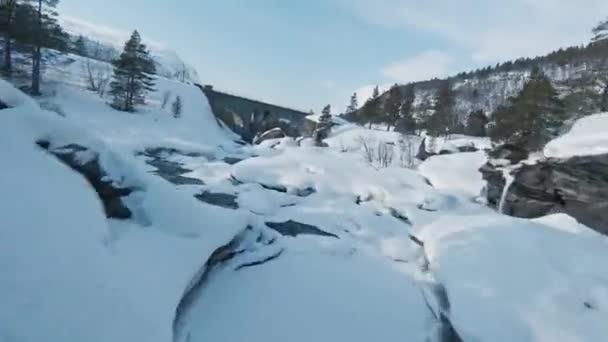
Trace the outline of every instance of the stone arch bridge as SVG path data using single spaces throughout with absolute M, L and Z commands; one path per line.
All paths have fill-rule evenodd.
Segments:
M 273 128 L 279 127 L 289 136 L 295 137 L 302 136 L 310 136 L 315 127 L 315 123 L 307 118 L 308 113 L 247 98 L 216 90 L 210 85 L 201 86 L 197 85 L 207 97 L 214 115 L 223 122 L 231 129 L 242 137 L 246 141 L 251 142 L 255 136 Z

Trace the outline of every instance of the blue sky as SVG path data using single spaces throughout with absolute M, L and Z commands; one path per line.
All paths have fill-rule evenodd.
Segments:
M 358 91 L 361 104 L 376 83 L 385 87 L 391 84 L 439 77 L 521 56 L 534 56 L 564 46 L 588 42 L 590 28 L 608 12 L 608 3 L 603 0 L 514 0 L 506 1 L 484 0 L 314 0 L 301 1 L 285 0 L 62 0 L 59 9 L 62 14 L 98 25 L 128 31 L 137 28 L 143 36 L 171 47 L 197 69 L 203 82 L 214 84 L 217 88 L 302 109 L 319 111 L 324 104 L 332 103 L 335 112 L 343 111 L 352 91 Z

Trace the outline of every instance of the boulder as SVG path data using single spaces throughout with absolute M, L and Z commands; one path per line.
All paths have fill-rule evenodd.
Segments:
M 267 140 L 283 138 L 287 136 L 284 131 L 280 128 L 276 127 L 266 131 L 261 134 L 260 134 L 253 138 L 253 143 L 257 145 Z
M 608 234 L 608 154 L 592 156 L 579 156 L 567 159 L 557 159 L 551 158 L 543 160 L 531 165 L 522 165 L 513 172 L 514 180 L 505 197 L 504 213 L 518 217 L 527 218 L 534 218 L 557 212 L 563 212 L 575 218 L 580 222 L 603 234 Z M 503 191 L 505 181 L 501 170 L 486 163 L 481 169 L 484 179 L 488 182 L 487 191 L 488 202 L 497 207 Z

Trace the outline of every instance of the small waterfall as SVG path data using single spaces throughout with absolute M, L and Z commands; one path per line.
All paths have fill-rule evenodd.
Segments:
M 503 212 L 504 214 L 504 207 L 508 193 L 509 190 L 514 180 L 514 178 L 510 173 L 508 169 L 504 169 L 506 170 L 503 170 L 503 175 L 505 179 L 505 183 L 500 200 L 498 208 L 498 212 L 502 214 Z

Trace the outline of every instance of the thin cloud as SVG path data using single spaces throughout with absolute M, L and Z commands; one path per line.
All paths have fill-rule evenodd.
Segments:
M 440 51 L 430 50 L 404 60 L 396 62 L 384 68 L 383 75 L 389 79 L 401 83 L 412 82 L 426 80 L 431 78 L 448 76 L 452 71 L 452 60 L 450 56 Z
M 486 64 L 518 57 L 540 55 L 561 47 L 583 44 L 589 40 L 591 27 L 608 14 L 608 2 L 601 0 L 531 0 L 493 1 L 463 0 L 459 1 L 447 0 L 430 0 L 426 1 L 410 0 L 335 0 L 360 18 L 375 25 L 421 30 L 442 39 L 447 40 L 469 51 L 471 60 L 479 64 Z

